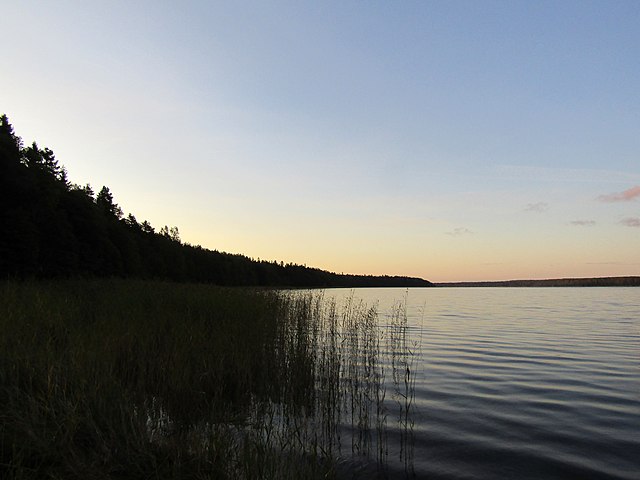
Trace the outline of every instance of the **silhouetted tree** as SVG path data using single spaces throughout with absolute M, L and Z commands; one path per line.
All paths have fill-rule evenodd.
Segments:
M 96 203 L 101 210 L 106 214 L 115 217 L 119 219 L 123 216 L 123 212 L 121 208 L 113 201 L 113 196 L 108 187 L 103 186 L 96 198 Z
M 75 275 L 92 276 L 129 276 L 214 283 L 222 285 L 327 286 L 390 286 L 429 285 L 425 280 L 400 277 L 377 277 L 341 275 L 297 265 L 253 260 L 245 256 L 221 252 L 181 243 L 178 227 L 163 226 L 158 234 L 148 221 L 139 222 L 132 213 L 123 219 L 123 212 L 108 187 L 104 186 L 96 196 L 90 185 L 80 186 L 69 183 L 65 168 L 59 164 L 53 152 L 47 148 L 41 149 L 35 142 L 25 148 L 5 116 L 0 117 L 0 278 L 9 276 L 30 277 L 55 277 Z
M 142 222 L 141 226 L 141 230 L 146 233 L 152 234 L 155 233 L 155 230 L 147 220 L 146 220 Z

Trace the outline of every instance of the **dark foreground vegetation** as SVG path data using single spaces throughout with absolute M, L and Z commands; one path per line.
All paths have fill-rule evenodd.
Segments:
M 35 142 L 25 148 L 5 115 L 0 118 L 0 240 L 0 278 L 108 277 L 112 276 L 197 282 L 232 286 L 346 287 L 387 286 L 391 287 L 430 286 L 429 282 L 416 278 L 379 276 L 343 275 L 299 265 L 254 260 L 245 256 L 210 250 L 182 242 L 177 227 L 163 227 L 158 231 L 147 221 L 139 222 L 133 214 L 125 215 L 108 188 L 104 187 L 96 194 L 89 185 L 82 186 L 71 183 L 64 168 L 58 162 L 51 150 L 40 148 Z
M 640 286 L 640 276 L 628 276 L 624 277 L 609 277 L 587 278 L 564 278 L 560 279 L 526 280 L 492 281 L 474 282 L 438 283 L 432 285 L 438 287 L 617 287 Z
M 386 449 L 385 424 L 389 415 L 384 406 L 384 370 L 378 357 L 381 350 L 375 311 L 353 303 L 341 308 L 317 295 L 133 280 L 57 280 L 53 282 L 0 282 L 0 479 L 194 479 L 333 478 L 341 441 L 347 452 L 382 458 Z M 399 328 L 391 332 L 386 350 L 393 352 L 392 373 L 399 392 L 401 419 L 411 400 L 406 354 Z M 351 425 L 349 437 L 340 426 Z

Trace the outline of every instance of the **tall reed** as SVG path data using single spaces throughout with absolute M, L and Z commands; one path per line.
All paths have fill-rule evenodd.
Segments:
M 0 478 L 125 478 L 330 478 L 337 475 L 336 464 L 350 454 L 375 456 L 382 465 L 387 454 L 387 420 L 390 414 L 381 344 L 384 333 L 378 326 L 376 310 L 352 299 L 341 306 L 317 293 L 286 292 L 123 280 L 10 282 L 0 283 Z M 409 423 L 410 402 L 405 404 L 404 425 Z M 392 351 L 400 352 L 406 347 L 394 340 Z M 405 384 L 405 398 L 410 398 L 411 378 Z M 394 380 L 399 363 L 391 363 Z

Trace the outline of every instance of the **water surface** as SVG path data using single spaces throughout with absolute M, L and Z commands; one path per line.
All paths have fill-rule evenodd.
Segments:
M 430 288 L 426 289 L 382 289 L 328 290 L 324 296 L 335 296 L 338 301 L 351 295 L 370 304 L 378 304 L 379 319 L 384 329 L 390 321 L 393 304 L 406 299 L 408 343 L 411 347 L 411 374 L 415 383 L 408 424 L 389 421 L 388 476 L 442 479 L 542 478 L 571 479 L 640 479 L 640 288 Z M 389 394 L 389 418 L 402 415 L 401 407 L 396 408 Z M 354 459 L 344 461 L 354 467 Z

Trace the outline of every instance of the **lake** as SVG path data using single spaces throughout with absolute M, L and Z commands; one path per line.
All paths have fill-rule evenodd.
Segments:
M 409 376 L 394 383 L 389 364 L 386 370 L 386 436 L 383 472 L 375 468 L 376 461 L 342 448 L 341 467 L 344 475 L 383 476 L 395 478 L 464 479 L 516 478 L 521 479 L 640 479 L 640 288 L 464 288 L 380 289 L 333 289 L 325 291 L 325 298 L 335 297 L 338 303 L 351 296 L 377 308 L 383 335 L 393 335 L 392 310 L 401 301 L 406 309 L 406 351 L 401 370 Z

